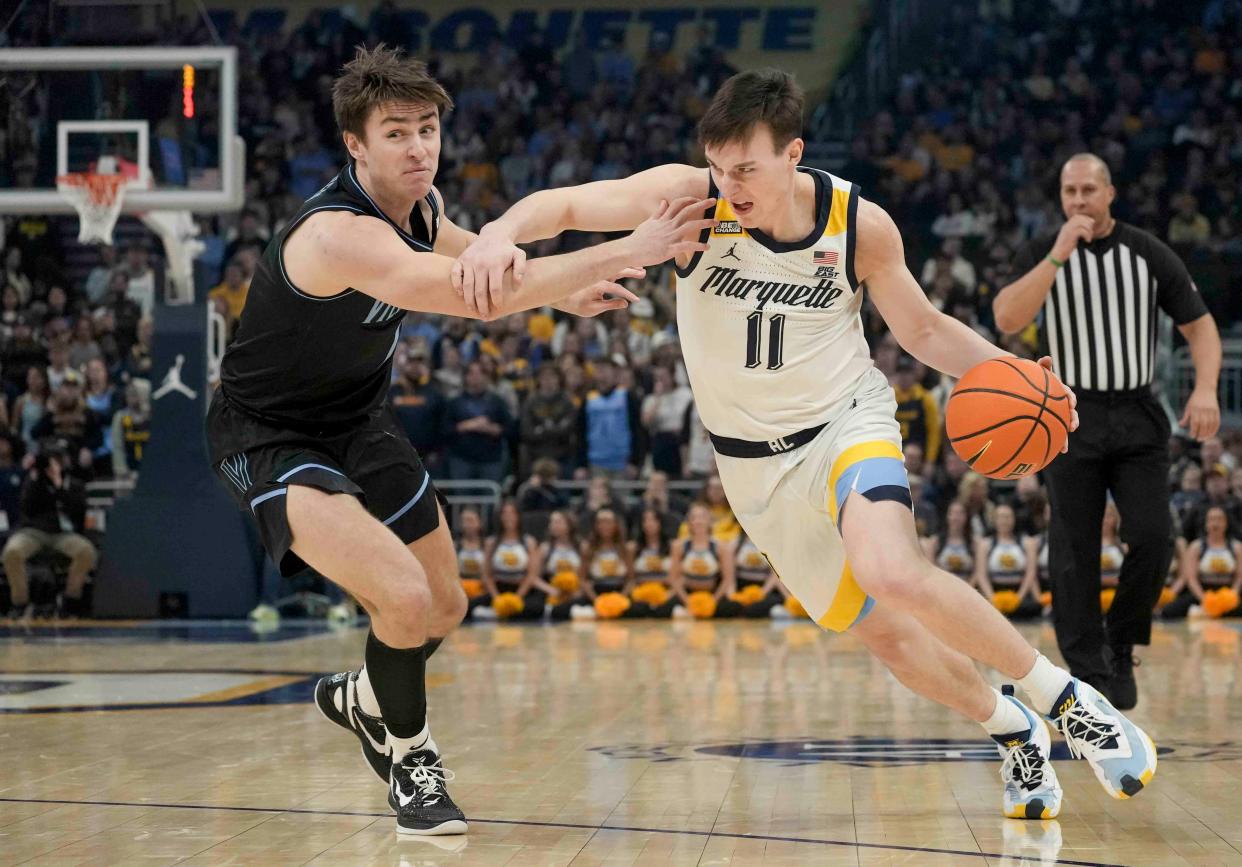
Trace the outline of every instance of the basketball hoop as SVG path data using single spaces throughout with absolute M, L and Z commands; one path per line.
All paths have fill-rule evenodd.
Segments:
M 78 213 L 80 218 L 78 239 L 81 244 L 95 242 L 110 245 L 112 241 L 112 231 L 118 218 L 122 206 L 125 188 L 131 179 L 123 174 L 101 174 L 93 172 L 76 172 L 57 176 L 57 188 L 61 195 L 71 203 Z

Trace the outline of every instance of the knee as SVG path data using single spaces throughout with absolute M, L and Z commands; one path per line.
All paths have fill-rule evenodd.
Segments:
M 20 533 L 9 538 L 0 554 L 0 558 L 8 569 L 14 565 L 21 565 L 32 556 L 36 549 L 32 549 Z
M 870 551 L 850 563 L 855 579 L 863 591 L 879 601 L 905 611 L 917 605 L 926 597 L 931 567 L 925 559 L 912 552 L 901 553 L 878 551 Z
M 84 537 L 79 537 L 66 552 L 70 557 L 74 565 L 80 566 L 89 569 L 93 567 L 97 560 L 97 551 L 94 545 Z
M 434 601 L 432 621 L 429 625 L 430 637 L 442 637 L 455 628 L 464 620 L 468 611 L 469 601 L 461 585 L 461 580 L 454 580 L 444 592 L 438 594 Z
M 391 646 L 414 647 L 425 643 L 432 599 L 421 571 L 418 576 L 407 576 L 401 580 L 392 581 L 378 601 L 375 617 L 382 625 L 384 634 L 380 639 Z

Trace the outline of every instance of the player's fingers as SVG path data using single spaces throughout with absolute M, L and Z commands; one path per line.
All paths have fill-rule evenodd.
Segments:
M 683 242 L 673 245 L 672 250 L 672 257 L 676 257 L 686 253 L 703 252 L 709 250 L 709 245 L 705 243 L 696 242 Z
M 707 208 L 715 204 L 715 199 L 709 198 L 698 200 L 691 198 L 687 198 L 679 200 L 680 206 L 678 210 L 674 215 L 674 219 L 683 224 L 690 219 L 693 215 L 704 213 Z
M 624 279 L 640 279 L 646 276 L 646 272 L 645 268 L 639 267 L 628 267 L 621 270 L 615 279 L 617 280 Z
M 479 311 L 474 292 L 474 268 L 464 268 L 462 276 L 462 289 L 463 295 L 467 308 L 470 312 L 482 315 Z
M 654 215 L 657 219 L 665 216 L 669 206 L 668 200 L 662 199 L 658 208 Z
M 613 282 L 607 282 L 604 291 L 611 295 L 631 301 L 636 302 L 640 299 L 635 293 L 620 284 Z
M 452 266 L 450 274 L 452 288 L 460 294 L 462 290 L 462 271 L 463 267 L 461 262 L 457 259 Z
M 719 221 L 713 218 L 709 219 L 703 219 L 686 223 L 683 228 L 688 231 L 699 233 L 704 230 L 716 227 Z
M 494 271 L 490 274 L 488 290 L 490 295 L 491 309 L 498 313 L 502 305 L 504 289 L 504 270 Z
M 520 248 L 515 248 L 513 263 L 513 284 L 515 288 L 520 286 L 525 272 L 527 260 L 526 252 Z

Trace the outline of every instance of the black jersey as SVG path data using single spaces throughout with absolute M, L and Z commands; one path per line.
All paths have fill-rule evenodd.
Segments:
M 329 298 L 304 294 L 291 282 L 283 265 L 284 240 L 307 218 L 320 211 L 349 211 L 383 220 L 413 251 L 430 252 L 434 245 L 440 216 L 434 195 L 425 197 L 431 219 L 424 219 L 422 204 L 416 204 L 410 218 L 413 234 L 407 233 L 386 216 L 360 185 L 353 167 L 349 165 L 310 199 L 269 243 L 257 267 L 235 339 L 225 352 L 221 367 L 221 390 L 231 403 L 273 424 L 294 429 L 321 429 L 361 422 L 384 402 L 390 385 L 392 360 L 405 311 L 349 287 Z

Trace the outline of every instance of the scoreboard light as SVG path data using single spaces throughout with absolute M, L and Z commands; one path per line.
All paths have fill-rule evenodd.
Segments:
M 191 65 L 187 64 L 183 66 L 182 75 L 183 116 L 188 119 L 193 118 L 195 111 L 194 102 L 195 68 Z

